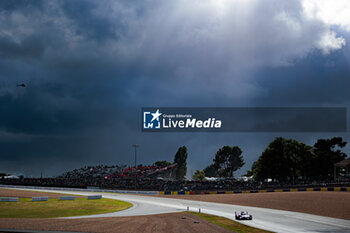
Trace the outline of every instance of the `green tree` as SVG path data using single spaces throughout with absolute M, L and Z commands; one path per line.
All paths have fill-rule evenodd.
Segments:
M 174 159 L 174 163 L 178 164 L 177 165 L 175 169 L 175 176 L 177 180 L 183 180 L 187 172 L 187 162 L 186 162 L 188 155 L 186 146 L 181 146 L 183 147 L 180 147 L 175 155 Z
M 270 178 L 280 180 L 293 180 L 298 177 L 306 174 L 309 162 L 308 161 L 312 155 L 311 152 L 311 147 L 299 142 L 295 140 L 278 137 L 268 145 L 268 146 L 259 158 L 253 165 L 252 168 L 253 174 L 255 179 L 260 180 Z
M 206 177 L 216 177 L 217 175 L 217 171 L 214 165 L 215 164 L 211 164 L 211 165 L 206 166 L 203 170 L 205 174 Z
M 196 170 L 192 177 L 193 180 L 197 181 L 201 181 L 205 180 L 205 175 L 204 171 L 200 170 Z
M 328 178 L 332 178 L 334 174 L 334 164 L 346 158 L 348 156 L 339 149 L 346 146 L 347 142 L 343 141 L 342 137 L 334 137 L 330 139 L 320 139 L 314 144 L 314 148 L 313 150 L 314 154 L 313 163 L 313 168 L 310 175 L 315 178 L 319 178 L 323 179 Z
M 245 174 L 242 176 L 249 177 L 250 177 L 254 175 L 253 170 L 247 170 Z
M 161 167 L 166 167 L 172 164 L 172 163 L 165 160 L 161 160 L 163 161 L 156 161 L 153 165 Z
M 221 177 L 233 177 L 233 173 L 240 168 L 245 164 L 244 160 L 241 154 L 242 154 L 242 150 L 237 146 L 229 147 L 231 146 L 225 146 L 218 150 L 213 161 L 213 164 L 217 171 L 217 174 Z

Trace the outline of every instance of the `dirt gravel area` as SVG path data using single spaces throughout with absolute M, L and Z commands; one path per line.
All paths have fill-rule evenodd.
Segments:
M 259 207 L 293 211 L 318 215 L 330 217 L 339 218 L 350 220 L 350 192 L 276 192 L 272 193 L 263 193 L 241 194 L 220 194 L 198 195 L 180 195 L 162 196 L 162 197 L 182 199 L 202 201 L 241 205 Z
M 177 232 L 186 233 L 208 233 L 219 232 L 226 233 L 233 232 L 226 229 L 206 221 L 198 217 L 188 213 L 174 213 L 172 214 L 167 214 L 143 216 L 125 217 L 96 218 L 84 219 L 10 219 L 8 218 L 0 219 L 0 229 L 12 229 L 35 230 L 71 231 L 101 233 L 116 233 L 120 232 L 125 233 L 140 233 L 138 232 L 147 233 L 172 233 L 170 232 L 179 233 Z M 194 223 L 195 221 L 199 221 L 199 223 Z
M 48 196 L 49 199 L 59 199 L 60 196 L 70 196 L 72 195 L 53 193 L 48 192 L 32 191 L 16 190 L 12 189 L 8 189 L 0 188 L 0 197 L 11 197 L 28 198 L 42 196 Z M 73 195 L 76 196 L 78 198 L 82 198 L 85 196 Z

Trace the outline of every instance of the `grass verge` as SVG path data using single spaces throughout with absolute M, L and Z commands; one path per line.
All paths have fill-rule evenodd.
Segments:
M 232 231 L 240 233 L 270 233 L 270 231 L 268 231 L 251 227 L 232 220 L 227 218 L 211 215 L 200 213 L 191 212 L 191 214 L 192 214 L 201 218 L 209 222 L 220 226 Z
M 49 201 L 33 202 L 32 203 L 31 198 L 20 198 L 18 202 L 0 202 L 0 218 L 43 218 L 64 217 L 77 216 L 108 213 L 114 212 L 126 209 L 132 206 L 132 204 L 127 202 L 112 199 L 108 199 L 104 198 L 96 200 L 90 200 L 79 198 L 73 201 L 68 200 L 62 201 L 55 199 L 49 199 Z

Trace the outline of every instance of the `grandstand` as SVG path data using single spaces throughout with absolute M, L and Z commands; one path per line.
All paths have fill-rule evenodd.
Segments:
M 100 165 L 96 166 L 86 166 L 81 168 L 66 172 L 56 178 L 75 179 L 79 179 L 98 178 L 103 178 L 113 173 L 115 173 L 123 171 L 128 166 L 124 165 L 114 165 L 110 166 L 104 165 Z
M 104 165 L 92 166 L 85 166 L 85 167 L 66 172 L 56 178 L 71 179 L 131 179 L 135 179 L 135 175 L 138 178 L 149 178 L 172 179 L 174 170 L 177 164 L 173 164 L 164 167 L 152 165 L 148 166 L 143 166 L 142 164 L 135 167 L 128 167 L 125 165 L 118 165 L 108 166 Z

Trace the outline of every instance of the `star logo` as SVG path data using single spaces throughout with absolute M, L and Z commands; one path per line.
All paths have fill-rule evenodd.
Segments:
M 159 116 L 163 115 L 161 114 L 163 113 L 159 113 L 159 109 L 156 109 L 158 110 L 154 113 L 151 113 L 151 114 L 153 117 L 151 121 L 152 122 L 155 120 L 159 121 Z
M 157 110 L 152 112 L 153 111 L 146 112 L 145 110 L 143 113 L 143 128 L 146 129 L 160 129 L 161 127 L 161 119 L 162 112 L 161 114 L 158 108 Z

